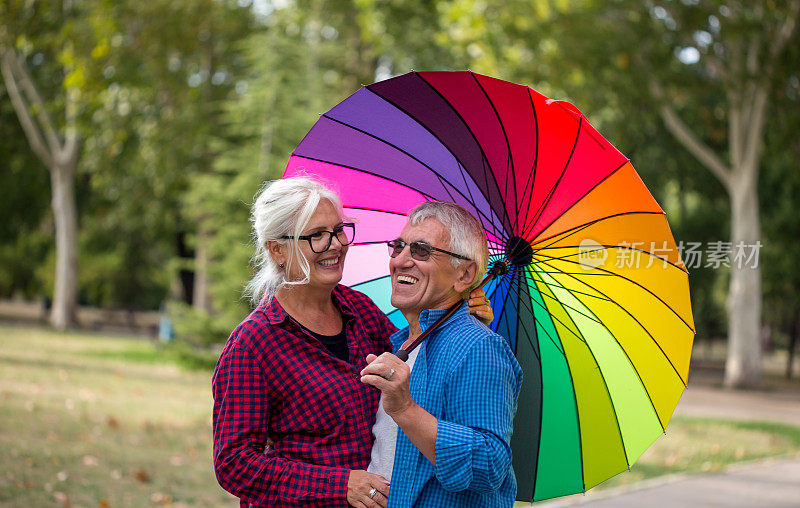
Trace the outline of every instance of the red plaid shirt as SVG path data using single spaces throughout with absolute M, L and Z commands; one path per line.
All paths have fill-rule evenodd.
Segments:
M 367 296 L 340 285 L 333 290 L 333 298 L 344 316 L 350 364 L 331 355 L 320 342 L 303 329 L 274 299 L 269 304 L 264 301 L 233 331 L 224 348 L 213 375 L 214 410 L 213 415 L 214 462 L 217 478 L 222 487 L 241 499 L 241 506 L 315 506 L 346 507 L 347 480 L 351 469 L 366 469 L 370 461 L 373 427 L 380 391 L 360 382 L 359 371 L 365 367 L 367 353 L 379 354 L 391 348 L 389 337 L 397 329 Z M 275 443 L 267 447 L 267 439 Z

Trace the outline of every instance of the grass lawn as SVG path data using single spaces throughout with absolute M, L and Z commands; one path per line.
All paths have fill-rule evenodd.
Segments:
M 61 334 L 43 330 L 0 327 L 0 506 L 123 506 L 138 507 L 156 505 L 191 506 L 238 506 L 237 500 L 222 490 L 216 482 L 211 462 L 211 414 L 210 372 L 189 371 L 161 360 L 153 344 L 145 340 L 72 333 Z
M 211 414 L 210 371 L 184 370 L 147 340 L 0 326 L 0 506 L 35 506 L 238 506 L 237 500 L 218 487 L 211 465 Z M 663 435 L 628 472 L 619 475 L 603 486 L 624 484 L 672 472 L 720 470 L 730 463 L 800 451 L 800 428 L 766 423 L 741 423 L 716 420 L 675 418 Z

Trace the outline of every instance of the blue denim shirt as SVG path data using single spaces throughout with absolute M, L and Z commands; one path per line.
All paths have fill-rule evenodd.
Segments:
M 522 371 L 506 340 L 469 315 L 466 303 L 422 343 L 410 380 L 410 392 L 415 402 L 439 420 L 435 447 L 436 467 L 432 465 L 399 428 L 388 504 L 389 507 L 512 507 L 516 494 L 516 482 L 511 463 L 510 441 L 517 400 L 522 380 Z M 420 314 L 420 325 L 423 332 L 447 311 L 443 310 L 426 310 Z M 391 335 L 394 352 L 408 339 L 408 327 Z

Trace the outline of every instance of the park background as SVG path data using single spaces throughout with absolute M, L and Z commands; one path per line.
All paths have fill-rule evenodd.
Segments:
M 797 338 L 800 333 L 800 197 L 800 1 L 590 0 L 328 0 L 149 0 L 0 0 L 0 218 L 0 503 L 140 506 L 145 503 L 213 505 L 230 501 L 214 482 L 210 466 L 210 369 L 229 332 L 251 309 L 241 290 L 251 274 L 249 207 L 262 182 L 280 177 L 289 153 L 322 113 L 365 84 L 414 70 L 470 70 L 532 87 L 551 98 L 572 102 L 632 163 L 667 214 L 676 241 L 701 251 L 689 268 L 696 335 L 691 381 L 735 389 L 798 394 Z M 676 433 L 686 437 L 655 452 L 629 480 L 677 471 L 714 471 L 729 463 L 800 450 L 800 432 L 792 426 L 676 418 Z M 748 263 L 735 262 L 740 245 L 759 256 Z

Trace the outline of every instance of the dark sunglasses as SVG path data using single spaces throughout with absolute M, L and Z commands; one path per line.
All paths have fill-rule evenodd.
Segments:
M 355 223 L 343 223 L 334 227 L 332 231 L 322 230 L 306 235 L 297 236 L 297 240 L 307 240 L 311 249 L 314 253 L 323 253 L 329 249 L 334 235 L 342 246 L 350 245 L 354 241 L 355 231 Z M 284 235 L 281 239 L 291 239 L 295 238 L 294 236 Z
M 441 249 L 432 246 L 424 242 L 412 242 L 408 243 L 398 239 L 387 241 L 390 256 L 393 258 L 397 257 L 404 249 L 408 245 L 410 249 L 411 257 L 416 260 L 421 261 L 427 261 L 433 252 L 440 252 L 454 257 L 458 259 L 467 260 L 471 260 L 470 258 Z

